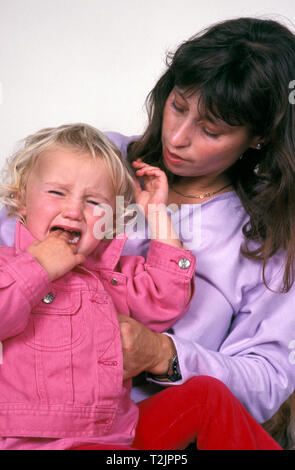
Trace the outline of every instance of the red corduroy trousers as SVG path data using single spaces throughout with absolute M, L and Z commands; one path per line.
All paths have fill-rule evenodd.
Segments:
M 78 450 L 126 449 L 131 450 L 178 450 L 185 449 L 189 444 L 196 442 L 197 449 L 202 450 L 281 450 L 281 448 L 253 418 L 223 383 L 214 378 L 206 376 L 200 376 L 192 379 L 182 385 L 170 387 L 139 403 L 139 420 L 135 437 L 132 447 L 91 445 L 74 448 Z

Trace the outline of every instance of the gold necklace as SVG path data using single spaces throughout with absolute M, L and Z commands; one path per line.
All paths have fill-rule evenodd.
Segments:
M 226 188 L 232 185 L 230 184 L 228 184 L 215 191 L 210 193 L 206 193 L 201 195 L 195 196 L 197 195 L 189 195 L 184 194 L 177 190 L 172 186 L 171 187 L 172 191 L 184 197 L 189 198 L 199 199 L 203 199 L 207 197 L 210 197 L 216 194 Z

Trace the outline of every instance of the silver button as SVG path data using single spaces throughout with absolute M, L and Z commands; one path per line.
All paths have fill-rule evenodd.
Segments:
M 51 293 L 51 292 L 47 294 L 42 300 L 43 303 L 48 304 L 52 303 L 55 297 L 53 293 Z
M 111 280 L 111 284 L 113 285 L 117 285 L 118 284 L 118 280 L 114 278 Z
M 189 259 L 185 258 L 183 258 L 179 260 L 178 265 L 181 269 L 187 269 L 189 268 L 191 264 Z

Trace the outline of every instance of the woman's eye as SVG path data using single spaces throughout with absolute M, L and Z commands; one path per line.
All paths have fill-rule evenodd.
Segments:
M 174 110 L 177 110 L 175 111 L 182 113 L 180 112 L 184 112 L 184 108 L 176 103 L 175 101 L 172 101 L 171 104 Z
M 209 137 L 213 138 L 217 138 L 218 136 L 218 134 L 216 134 L 212 133 L 205 128 L 202 129 L 205 134 Z

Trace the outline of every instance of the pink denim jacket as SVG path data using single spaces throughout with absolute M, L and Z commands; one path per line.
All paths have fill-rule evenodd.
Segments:
M 50 282 L 47 273 L 25 249 L 35 240 L 21 224 L 17 223 L 15 237 L 15 247 L 0 247 L 0 339 L 3 343 L 3 357 L 0 366 L 0 436 L 61 438 L 70 437 L 97 437 L 111 434 L 115 417 L 121 416 L 121 427 L 132 439 L 137 420 L 137 407 L 129 398 L 130 381 L 122 382 L 122 357 L 120 336 L 117 314 L 131 315 L 158 332 L 165 330 L 184 314 L 188 306 L 190 284 L 195 270 L 195 258 L 189 251 L 152 241 L 146 262 L 141 256 L 120 256 L 127 237 L 101 242 L 95 252 L 80 266 L 55 282 Z

